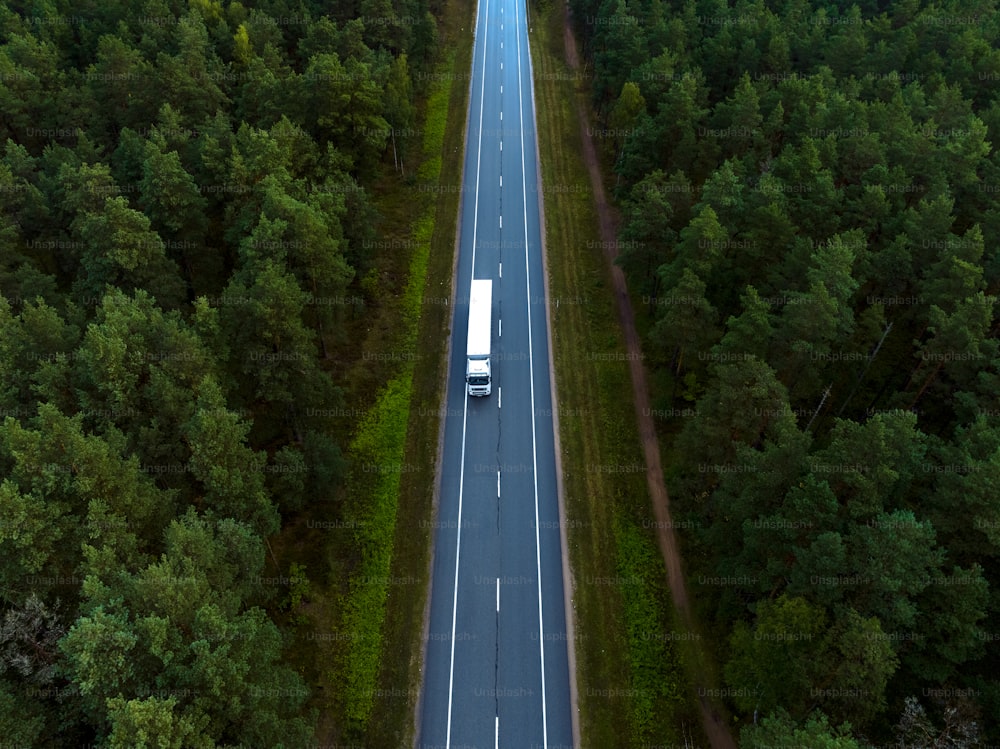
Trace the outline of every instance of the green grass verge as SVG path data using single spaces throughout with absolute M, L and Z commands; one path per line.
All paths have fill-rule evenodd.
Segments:
M 674 717 L 684 699 L 684 685 L 675 664 L 679 657 L 674 651 L 672 638 L 664 630 L 668 620 L 669 596 L 662 573 L 662 563 L 657 546 L 632 520 L 618 515 L 614 527 L 619 559 L 618 570 L 625 607 L 628 645 L 627 654 L 631 676 L 632 721 L 634 734 L 642 744 L 661 743 L 674 727 L 661 724 L 663 715 Z
M 592 192 L 586 169 L 579 159 L 581 137 L 574 96 L 586 96 L 584 83 L 564 65 L 561 16 L 555 7 L 529 8 L 544 196 L 553 332 L 553 348 L 559 399 L 560 429 L 570 557 L 573 572 L 581 741 L 583 747 L 681 745 L 681 721 L 698 725 L 690 685 L 672 641 L 673 617 L 663 566 L 648 522 L 651 513 L 640 443 L 632 412 L 631 383 L 624 343 L 614 304 L 609 273 L 602 252 Z
M 352 577 L 344 611 L 344 630 L 351 633 L 352 647 L 347 649 L 342 667 L 344 677 L 342 697 L 345 718 L 352 733 L 363 730 L 371 716 L 383 647 L 382 628 L 390 586 L 394 581 L 390 575 L 406 424 L 409 417 L 412 365 L 386 385 L 376 404 L 363 421 L 349 451 L 354 466 L 350 482 L 359 492 L 347 515 L 350 526 L 357 529 L 356 542 L 362 560 L 358 570 Z

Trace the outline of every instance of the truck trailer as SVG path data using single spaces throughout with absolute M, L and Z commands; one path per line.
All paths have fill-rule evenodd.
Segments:
M 473 280 L 471 284 L 467 346 L 467 365 L 466 378 L 468 395 L 485 396 L 491 394 L 491 366 L 492 280 Z

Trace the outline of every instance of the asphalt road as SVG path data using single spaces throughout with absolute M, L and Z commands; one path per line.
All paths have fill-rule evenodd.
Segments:
M 479 0 L 473 63 L 456 287 L 438 514 L 436 520 L 432 586 L 418 747 L 499 747 L 567 749 L 572 745 L 569 675 L 547 336 L 540 238 L 535 137 L 526 15 L 522 0 Z M 469 292 L 472 279 L 493 279 L 493 393 L 485 398 L 467 396 L 464 381 Z

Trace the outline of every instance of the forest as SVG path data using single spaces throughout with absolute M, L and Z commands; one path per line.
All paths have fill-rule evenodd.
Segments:
M 316 717 L 305 680 L 288 659 L 289 632 L 279 617 L 301 598 L 294 571 L 277 566 L 269 540 L 305 507 L 336 502 L 348 471 L 344 456 L 352 423 L 372 396 L 343 379 L 349 361 L 363 356 L 352 335 L 375 305 L 373 253 L 392 242 L 378 233 L 377 180 L 408 162 L 418 143 L 413 101 L 436 48 L 436 7 L 425 0 L 349 0 L 331 5 L 313 0 L 150 0 L 117 2 L 34 0 L 0 5 L 0 735 L 9 747 L 306 747 L 313 740 Z
M 992 0 L 868 0 L 858 3 L 800 0 L 569 0 L 592 77 L 591 101 L 621 216 L 618 258 L 646 326 L 645 353 L 654 377 L 659 428 L 668 441 L 668 488 L 683 540 L 690 589 L 713 635 L 727 705 L 740 722 L 743 747 L 969 747 L 1000 742 L 1000 387 L 996 295 L 1000 289 L 1000 85 L 1000 10 Z

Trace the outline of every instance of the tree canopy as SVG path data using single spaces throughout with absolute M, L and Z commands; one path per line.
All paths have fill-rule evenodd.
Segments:
M 985 741 L 1000 739 L 996 722 L 998 641 L 988 626 L 997 609 L 996 442 L 998 430 L 998 234 L 1000 71 L 995 7 L 957 2 L 854 3 L 657 0 L 610 2 L 570 0 L 592 72 L 593 117 L 629 132 L 621 143 L 606 143 L 622 214 L 618 260 L 647 317 L 646 358 L 658 373 L 655 398 L 683 409 L 694 398 L 694 417 L 660 424 L 671 446 L 670 496 L 678 512 L 698 519 L 688 537 L 695 573 L 738 582 L 707 591 L 717 630 L 729 634 L 724 658 L 734 709 L 750 722 L 742 737 L 747 745 L 849 746 L 892 741 L 899 720 L 906 736 L 968 733 L 979 714 Z M 921 706 L 915 700 L 922 692 L 969 696 Z
M 425 0 L 378 0 L 332 6 L 310 0 L 78 3 L 55 0 L 0 9 L 0 463 L 0 732 L 11 745 L 59 747 L 304 747 L 314 740 L 313 694 L 287 651 L 294 632 L 280 588 L 289 585 L 272 547 L 273 538 L 320 502 L 339 512 L 352 419 L 330 417 L 348 402 L 367 405 L 372 395 L 343 374 L 362 355 L 355 331 L 365 323 L 359 281 L 377 262 L 371 250 L 382 224 L 375 203 L 382 180 L 413 178 L 415 99 L 426 92 L 423 73 L 434 61 L 437 22 Z M 343 556 L 358 554 L 345 535 Z

